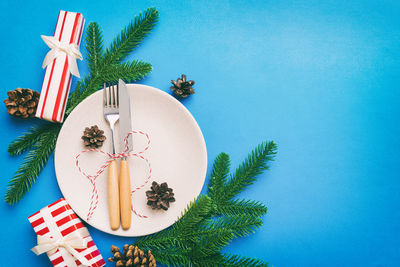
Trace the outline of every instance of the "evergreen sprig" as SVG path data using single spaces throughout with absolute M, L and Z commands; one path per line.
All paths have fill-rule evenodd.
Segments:
M 223 200 L 227 201 L 231 199 L 246 188 L 247 186 L 252 184 L 256 180 L 256 176 L 268 169 L 267 162 L 272 161 L 276 153 L 277 147 L 275 143 L 271 141 L 267 141 L 257 146 L 250 154 L 241 165 L 237 168 L 235 172 L 230 178 L 223 188 L 224 193 L 222 196 Z
M 218 155 L 214 162 L 208 187 L 208 194 L 200 196 L 194 201 L 190 203 L 176 223 L 169 228 L 154 234 L 139 238 L 134 244 L 144 249 L 150 249 L 156 257 L 158 262 L 173 266 L 267 266 L 268 264 L 262 260 L 234 255 L 222 254 L 221 250 L 235 238 L 243 237 L 254 233 L 262 224 L 262 216 L 266 214 L 267 208 L 261 203 L 257 201 L 233 198 L 254 182 L 259 174 L 268 169 L 268 162 L 274 159 L 277 148 L 275 142 L 263 142 L 255 148 L 233 174 L 229 176 L 230 160 L 228 154 L 222 153 Z M 168 251 L 171 251 L 171 256 L 168 256 Z
M 149 8 L 144 12 L 135 17 L 121 33 L 115 37 L 110 46 L 104 52 L 103 43 L 102 30 L 98 24 L 94 22 L 90 23 L 87 27 L 85 36 L 86 60 L 90 73 L 79 81 L 77 83 L 75 89 L 70 95 L 66 109 L 66 117 L 70 114 L 74 108 L 86 98 L 101 88 L 104 82 L 115 82 L 120 78 L 127 82 L 137 81 L 143 78 L 152 71 L 152 67 L 150 63 L 134 60 L 130 62 L 122 62 L 143 40 L 151 31 L 155 25 L 158 19 L 158 11 L 153 8 Z M 9 183 L 5 198 L 5 201 L 10 204 L 14 204 L 20 200 L 36 180 L 51 154 L 54 150 L 59 131 L 62 124 L 45 123 L 44 125 L 34 127 L 14 141 L 10 143 L 8 150 L 11 155 L 19 155 L 29 150 L 23 162 Z
M 90 73 L 94 75 L 94 76 L 99 74 L 100 66 L 99 67 L 103 54 L 103 41 L 102 32 L 98 23 L 93 22 L 88 25 L 86 30 L 85 43 L 87 60 Z
M 5 197 L 5 201 L 10 204 L 15 204 L 30 188 L 36 180 L 42 170 L 47 162 L 51 154 L 55 147 L 56 142 L 58 133 L 60 129 L 59 125 L 55 125 L 47 130 L 48 131 L 42 133 L 33 147 L 24 158 L 24 161 L 17 171 L 14 177 L 10 180 L 8 188 Z
M 49 123 L 45 123 L 44 125 L 31 127 L 28 131 L 21 136 L 20 136 L 9 144 L 8 149 L 8 151 L 11 155 L 16 156 L 14 155 L 19 155 L 31 148 L 41 136 L 42 134 L 47 132 L 49 130 L 54 127 L 54 125 Z
M 159 16 L 158 11 L 154 8 L 148 8 L 145 12 L 138 15 L 128 26 L 124 28 L 121 32 L 114 40 L 106 51 L 104 56 L 103 65 L 108 65 L 115 64 L 119 63 L 135 49 L 144 39 L 151 31 L 154 27 L 158 20 Z
M 104 82 L 116 82 L 115 70 L 120 78 L 128 82 L 136 81 L 144 77 L 152 71 L 151 64 L 139 61 L 133 61 L 130 63 L 125 63 L 121 64 L 123 59 L 135 49 L 151 31 L 158 20 L 159 14 L 157 10 L 153 8 L 149 8 L 144 12 L 135 17 L 133 21 L 116 36 L 109 47 L 103 54 L 102 41 L 102 32 L 99 26 L 95 23 L 90 23 L 88 27 L 90 34 L 96 37 L 89 37 L 85 38 L 85 46 L 89 55 L 87 59 L 91 71 L 88 76 L 79 81 L 74 91 L 69 99 L 66 110 L 68 116 L 77 105 L 90 95 L 97 91 L 102 86 Z M 120 68 L 115 66 L 120 64 Z

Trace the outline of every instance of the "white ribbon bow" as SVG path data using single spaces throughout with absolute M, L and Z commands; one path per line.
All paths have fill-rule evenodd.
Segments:
M 80 78 L 79 71 L 77 65 L 76 59 L 82 60 L 82 56 L 77 45 L 73 43 L 67 43 L 58 41 L 54 36 L 47 36 L 41 35 L 41 37 L 46 44 L 48 45 L 51 50 L 47 53 L 43 62 L 42 67 L 44 68 L 50 64 L 56 58 L 63 54 L 66 54 L 68 59 L 69 70 L 71 74 L 79 78 Z
M 38 234 L 37 239 L 38 245 L 31 249 L 36 255 L 39 255 L 61 247 L 63 247 L 84 265 L 89 266 L 91 265 L 89 261 L 81 254 L 75 249 L 83 249 L 87 248 L 87 241 L 81 237 L 77 235 L 71 235 L 66 238 L 64 237 L 59 239 L 51 238 L 39 235 Z

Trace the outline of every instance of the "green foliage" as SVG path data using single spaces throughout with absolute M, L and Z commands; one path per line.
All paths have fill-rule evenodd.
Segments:
M 100 62 L 102 58 L 103 52 L 103 41 L 102 32 L 99 25 L 95 22 L 91 22 L 88 26 L 86 30 L 85 41 L 86 53 L 88 65 L 90 72 L 93 76 L 98 75 L 100 67 Z
M 237 255 L 223 254 L 223 265 L 220 266 L 231 267 L 241 267 L 245 266 L 262 267 L 267 267 L 268 265 L 269 264 L 261 260 Z
M 225 216 L 219 217 L 208 222 L 203 226 L 210 229 L 226 229 L 232 231 L 233 237 L 243 237 L 251 234 L 255 232 L 256 228 L 260 227 L 262 224 L 261 218 L 256 217 L 252 214 L 249 215 L 245 213 L 241 215 Z
M 32 150 L 25 156 L 24 161 L 17 171 L 14 177 L 10 180 L 8 188 L 6 193 L 5 200 L 9 204 L 14 204 L 22 198 L 23 196 L 30 188 L 36 180 L 40 173 L 42 169 L 43 169 L 55 147 L 57 137 L 60 127 L 54 127 L 56 126 L 50 128 L 45 132 L 41 134 L 37 141 L 33 146 Z
M 221 203 L 218 204 L 216 208 L 216 213 L 220 215 L 235 215 L 248 214 L 252 215 L 256 217 L 265 215 L 267 212 L 267 207 L 263 204 L 257 201 L 252 200 L 240 199 L 235 199 Z
M 243 190 L 249 185 L 250 185 L 256 180 L 256 176 L 268 169 L 267 162 L 272 161 L 276 153 L 277 147 L 273 141 L 268 141 L 270 142 L 265 142 L 257 146 L 250 154 L 241 165 L 237 168 L 235 172 L 230 178 L 226 184 L 223 189 L 224 192 L 223 197 L 224 200 L 230 200 Z
M 144 249 L 150 249 L 156 257 L 158 262 L 174 266 L 268 266 L 262 260 L 234 255 L 221 254 L 221 250 L 235 238 L 247 236 L 255 232 L 257 228 L 262 226 L 262 216 L 266 214 L 267 208 L 261 203 L 257 201 L 241 199 L 231 199 L 255 181 L 257 175 L 267 169 L 267 163 L 273 159 L 276 152 L 276 145 L 272 142 L 264 142 L 255 148 L 229 179 L 230 158 L 226 153 L 219 154 L 214 162 L 208 189 L 208 195 L 203 195 L 199 197 L 189 205 L 182 215 L 172 227 L 151 235 L 139 238 L 134 244 Z
M 135 81 L 139 80 L 143 78 L 152 71 L 152 65 L 149 63 L 135 60 L 131 62 L 110 65 L 106 67 L 100 75 L 100 79 L 103 81 L 114 82 L 118 82 L 119 79 L 122 79 L 126 81 Z
M 210 183 L 208 189 L 208 194 L 213 200 L 217 201 L 220 199 L 218 198 L 222 196 L 222 191 L 226 182 L 226 180 L 229 174 L 230 168 L 230 159 L 229 155 L 223 152 L 217 156 L 217 157 L 214 162 L 214 163 L 210 179 Z
M 54 127 L 54 124 L 49 123 L 45 123 L 44 125 L 39 126 L 35 126 L 31 128 L 25 133 L 21 136 L 20 136 L 9 144 L 8 148 L 8 152 L 13 156 L 22 154 L 24 152 L 32 147 L 41 136 L 44 132 L 45 133 L 53 127 Z
M 121 32 L 114 40 L 106 51 L 104 57 L 103 64 L 107 65 L 119 63 L 136 48 L 151 31 L 154 27 L 158 20 L 159 16 L 158 11 L 154 8 L 148 8 L 145 12 L 138 15 L 128 26 L 124 28 Z
M 78 82 L 74 92 L 70 96 L 66 109 L 66 115 L 69 115 L 76 106 L 86 98 L 103 86 L 104 82 L 115 82 L 120 78 L 127 82 L 136 81 L 144 77 L 152 71 L 151 64 L 139 61 L 135 61 L 121 64 L 122 60 L 136 48 L 151 31 L 154 27 L 158 19 L 159 14 L 157 10 L 153 8 L 149 8 L 144 12 L 135 17 L 135 19 L 114 38 L 109 48 L 103 53 L 103 49 L 102 32 L 97 23 L 90 23 L 88 27 L 88 34 L 85 39 L 86 45 L 86 49 L 88 53 L 88 62 L 90 71 L 89 75 Z
M 180 232 L 189 232 L 193 231 L 200 222 L 202 222 L 207 215 L 210 214 L 211 208 L 211 200 L 208 196 L 204 195 L 196 199 L 194 202 L 190 203 L 188 207 L 184 212 L 180 219 L 174 224 L 171 231 L 175 233 Z
M 153 8 L 149 8 L 143 13 L 138 15 L 112 42 L 109 48 L 103 51 L 103 42 L 102 31 L 100 27 L 97 23 L 93 22 L 87 26 L 85 38 L 86 58 L 90 72 L 87 76 L 78 81 L 74 91 L 70 95 L 66 109 L 66 117 L 70 114 L 74 108 L 86 98 L 103 86 L 104 82 L 115 82 L 120 78 L 127 82 L 140 80 L 152 71 L 152 67 L 150 63 L 134 60 L 130 62 L 122 62 L 122 60 L 136 48 L 150 32 L 153 28 L 158 18 L 158 11 Z M 54 150 L 59 131 L 62 124 L 47 123 L 33 128 L 18 138 L 10 144 L 8 150 L 11 155 L 19 155 L 26 151 L 30 150 L 24 159 L 24 161 L 11 180 L 5 197 L 5 201 L 10 204 L 15 204 L 29 189 L 36 180 L 44 166 L 47 162 L 50 155 Z

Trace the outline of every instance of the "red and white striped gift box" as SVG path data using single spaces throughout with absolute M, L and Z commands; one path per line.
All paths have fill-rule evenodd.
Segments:
M 41 235 L 50 238 L 55 238 L 57 239 L 78 234 L 82 239 L 87 241 L 87 248 L 83 249 L 75 249 L 80 253 L 89 261 L 92 267 L 97 267 L 104 266 L 105 262 L 93 241 L 87 229 L 73 211 L 64 198 L 63 198 L 33 214 L 28 218 L 37 235 Z M 54 253 L 54 251 L 46 252 L 53 266 L 59 267 L 82 266 L 78 259 L 77 261 L 64 247 L 58 247 Z
M 72 76 L 68 68 L 68 59 L 65 54 L 54 59 L 53 62 L 47 65 L 36 114 L 36 117 L 50 121 L 57 122 L 61 122 L 63 121 L 66 104 L 70 89 Z M 70 44 L 74 43 L 79 47 L 81 40 L 85 20 L 81 13 L 70 12 L 64 11 L 60 11 L 57 21 L 54 37 L 61 42 L 67 42 Z

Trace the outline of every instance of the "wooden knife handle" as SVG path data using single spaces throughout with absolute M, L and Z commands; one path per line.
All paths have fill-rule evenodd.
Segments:
M 122 228 L 125 230 L 129 229 L 131 225 L 131 189 L 130 180 L 129 165 L 127 160 L 126 159 L 122 159 L 120 165 L 120 186 L 119 190 L 120 196 L 121 221 Z
M 117 164 L 115 160 L 110 163 L 110 164 L 108 168 L 108 201 L 110 221 L 110 225 L 112 230 L 117 230 L 120 226 L 120 211 L 119 188 L 118 175 Z

